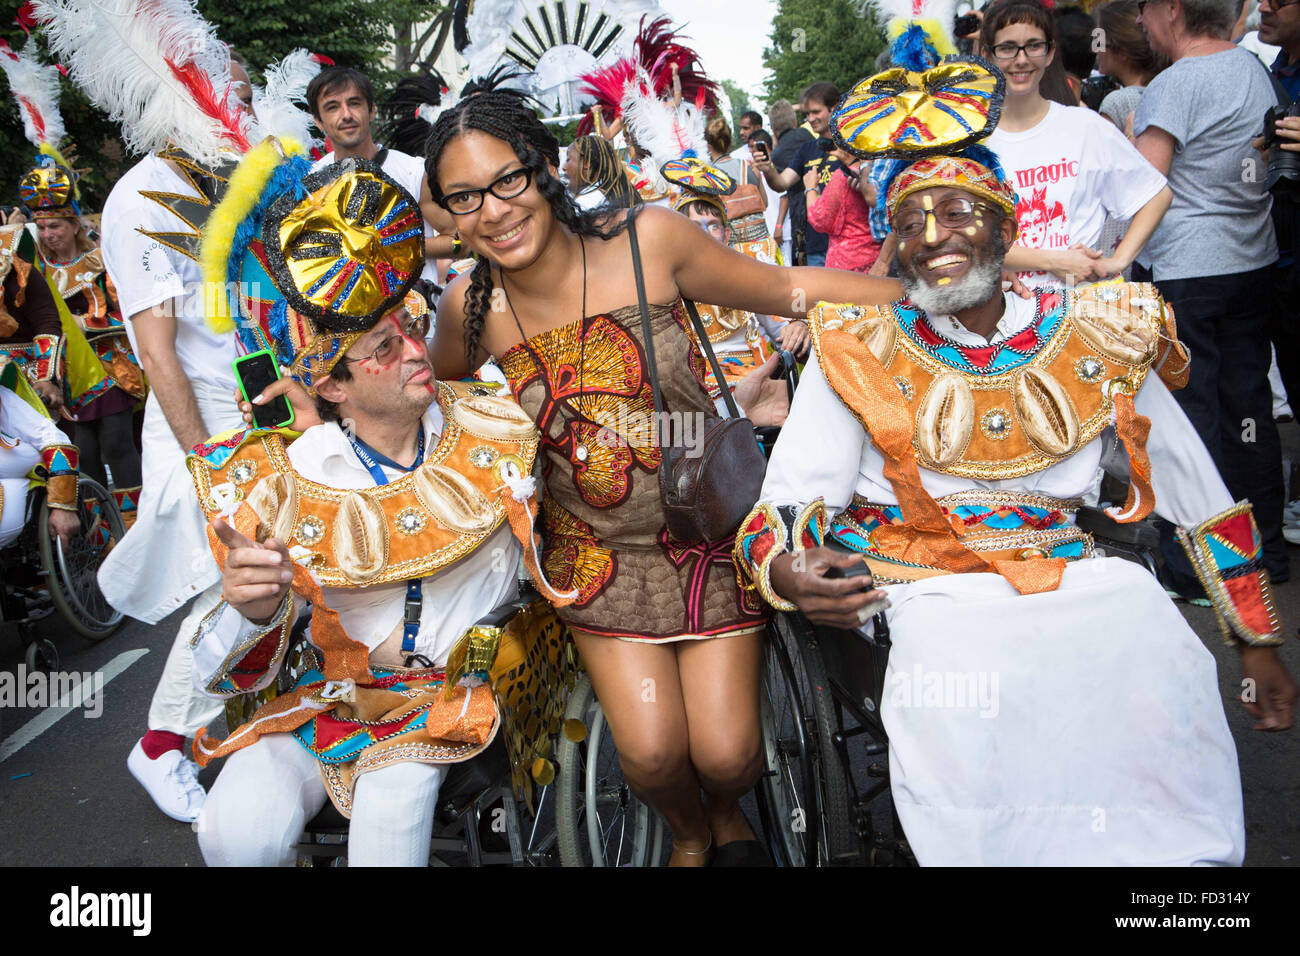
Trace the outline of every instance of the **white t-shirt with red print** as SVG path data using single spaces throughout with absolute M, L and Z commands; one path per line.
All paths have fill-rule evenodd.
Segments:
M 1018 243 L 1030 249 L 1065 250 L 1079 242 L 1100 251 L 1102 232 L 1107 217 L 1128 220 L 1165 187 L 1166 180 L 1109 120 L 1083 107 L 1067 107 L 1051 101 L 1046 117 L 1031 129 L 1012 133 L 998 127 L 986 142 L 1001 161 L 1017 194 Z M 1059 286 L 1069 278 L 1045 272 L 1020 273 L 1026 284 L 1036 287 Z

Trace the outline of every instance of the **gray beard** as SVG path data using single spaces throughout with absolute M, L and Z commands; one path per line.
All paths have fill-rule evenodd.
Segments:
M 910 301 L 928 314 L 935 315 L 951 315 L 983 304 L 1001 292 L 1001 258 L 975 265 L 960 281 L 942 286 L 930 286 L 916 276 L 900 268 L 900 281 Z

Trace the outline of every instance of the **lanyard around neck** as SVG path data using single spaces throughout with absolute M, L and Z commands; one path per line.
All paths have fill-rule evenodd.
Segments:
M 414 462 L 409 468 L 401 465 L 351 435 L 347 437 L 357 457 L 367 469 L 378 486 L 386 485 L 388 481 L 382 466 L 386 466 L 405 472 L 411 472 L 422 464 L 425 451 L 425 434 L 421 423 L 417 441 L 417 454 Z M 415 640 L 419 633 L 422 604 L 422 580 L 418 578 L 408 581 L 404 610 L 402 651 L 406 658 L 407 667 L 414 661 L 423 661 L 426 666 L 431 666 L 431 662 L 415 653 Z
M 377 485 L 385 485 L 389 482 L 382 465 L 404 472 L 409 472 L 422 465 L 425 449 L 425 437 L 422 424 L 418 434 L 416 459 L 410 467 L 403 466 L 377 451 L 359 439 L 347 434 L 347 437 L 357 457 L 366 468 Z

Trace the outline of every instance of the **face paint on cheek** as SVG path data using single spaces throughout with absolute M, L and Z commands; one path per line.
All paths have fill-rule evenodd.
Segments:
M 976 235 L 978 231 L 976 227 L 972 226 L 968 226 L 962 230 L 965 235 L 972 237 Z
M 951 283 L 951 277 L 941 277 L 937 282 L 937 286 L 943 286 Z

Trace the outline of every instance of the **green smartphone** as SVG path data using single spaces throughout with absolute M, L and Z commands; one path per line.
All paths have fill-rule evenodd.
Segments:
M 281 378 L 275 356 L 268 348 L 235 359 L 232 365 L 242 396 L 249 402 L 271 384 Z M 285 396 L 279 396 L 264 404 L 252 405 L 254 425 L 259 428 L 270 428 L 289 427 L 294 423 L 295 416 L 291 405 Z

